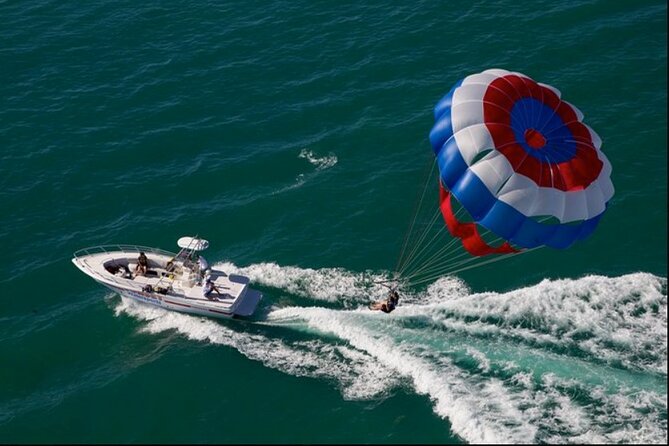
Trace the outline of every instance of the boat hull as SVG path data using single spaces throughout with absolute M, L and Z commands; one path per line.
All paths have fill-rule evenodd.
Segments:
M 260 292 L 249 287 L 249 278 L 238 274 L 227 274 L 222 270 L 206 268 L 207 282 L 213 284 L 214 288 L 211 299 L 204 296 L 204 280 L 199 269 L 194 269 L 193 263 L 187 264 L 175 254 L 160 250 L 132 245 L 111 245 L 117 250 L 111 250 L 104 246 L 83 249 L 77 252 L 72 260 L 76 267 L 100 284 L 120 295 L 143 304 L 151 305 L 173 311 L 208 317 L 220 318 L 243 317 L 252 315 L 263 296 Z M 132 263 L 140 252 L 145 256 L 147 267 L 144 273 L 137 273 L 136 265 Z
M 185 300 L 167 296 L 158 297 L 155 293 L 148 293 L 120 288 L 103 283 L 106 287 L 122 296 L 133 300 L 143 304 L 150 305 L 173 311 L 210 317 L 223 318 L 231 318 L 237 315 L 235 313 L 211 308 L 205 308 L 199 307 L 190 303 L 178 302 Z

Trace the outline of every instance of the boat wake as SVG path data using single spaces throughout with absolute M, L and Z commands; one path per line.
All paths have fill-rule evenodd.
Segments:
M 306 173 L 301 173 L 297 175 L 292 183 L 273 191 L 270 195 L 276 195 L 302 187 L 308 180 L 313 178 L 321 172 L 330 168 L 337 164 L 338 160 L 337 156 L 331 152 L 327 156 L 321 157 L 316 156 L 311 150 L 306 149 L 302 149 L 297 158 L 305 159 L 312 165 L 317 168 L 312 172 Z
M 254 323 L 223 323 L 148 307 L 122 300 L 116 310 L 145 321 L 141 329 L 154 334 L 175 329 L 190 339 L 229 346 L 251 359 L 292 375 L 326 379 L 338 387 L 346 400 L 384 399 L 401 385 L 429 398 L 436 414 L 449 421 L 453 432 L 469 442 L 485 443 L 531 442 L 622 443 L 667 443 L 667 279 L 640 272 L 619 277 L 587 276 L 579 279 L 545 280 L 535 285 L 503 293 L 474 293 L 458 278 L 442 278 L 420 293 L 404 296 L 399 307 L 390 315 L 365 309 L 368 302 L 382 296 L 385 289 L 368 281 L 385 276 L 352 272 L 337 268 L 316 270 L 265 263 L 241 267 L 226 263 L 216 266 L 246 275 L 273 297 L 289 294 L 308 301 L 310 306 L 271 306 L 262 320 Z
M 324 170 L 334 166 L 338 161 L 337 156 L 330 152 L 327 156 L 319 157 L 314 154 L 311 150 L 307 149 L 302 149 L 297 157 L 305 159 L 315 166 L 317 170 Z

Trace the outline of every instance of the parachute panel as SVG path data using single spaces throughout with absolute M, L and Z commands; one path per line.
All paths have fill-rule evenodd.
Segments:
M 611 166 L 600 150 L 602 140 L 591 128 L 582 123 L 583 113 L 571 104 L 562 100 L 560 91 L 553 87 L 536 82 L 524 74 L 498 69 L 491 69 L 465 78 L 457 83 L 435 107 L 436 122 L 430 135 L 440 172 L 440 183 L 448 195 L 456 198 L 478 226 L 486 229 L 521 248 L 529 248 L 544 245 L 556 248 L 564 248 L 592 234 L 614 192 L 610 178 Z M 467 234 L 468 246 L 477 253 L 494 253 L 494 248 L 484 248 Z M 449 230 L 456 227 L 452 221 Z M 555 219 L 558 223 L 545 221 Z

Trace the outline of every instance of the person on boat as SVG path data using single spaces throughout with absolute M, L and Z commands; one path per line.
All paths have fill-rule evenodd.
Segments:
M 195 270 L 198 266 L 198 257 L 197 252 L 193 251 L 187 251 L 185 250 L 177 256 L 178 259 L 181 258 L 183 263 L 183 266 L 188 269 Z
M 369 308 L 372 310 L 380 310 L 386 313 L 390 313 L 395 309 L 398 304 L 399 300 L 399 293 L 395 289 L 391 289 L 388 294 L 388 296 L 385 301 L 381 301 L 370 304 Z
M 210 300 L 214 300 L 214 297 L 212 295 L 213 292 L 217 293 L 220 297 L 221 293 L 220 290 L 214 284 L 211 279 L 212 278 L 207 278 L 203 287 L 203 294 L 206 298 Z
M 198 259 L 198 264 L 200 276 L 200 278 L 204 278 L 209 272 L 209 265 L 207 261 L 203 256 L 199 256 Z
M 146 274 L 148 267 L 148 259 L 144 252 L 140 252 L 137 265 L 135 269 L 135 274 L 138 275 L 146 275 Z
M 131 277 L 130 276 L 130 272 L 127 266 L 114 263 L 115 264 L 109 265 L 105 265 L 105 267 L 106 271 L 113 275 L 118 276 L 125 278 Z

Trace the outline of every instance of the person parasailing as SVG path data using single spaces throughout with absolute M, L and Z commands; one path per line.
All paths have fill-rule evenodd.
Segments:
M 399 294 L 395 288 L 391 288 L 389 291 L 386 299 L 382 301 L 378 301 L 370 304 L 369 307 L 372 310 L 379 310 L 385 313 L 389 313 L 393 311 L 397 306 L 399 302 Z

